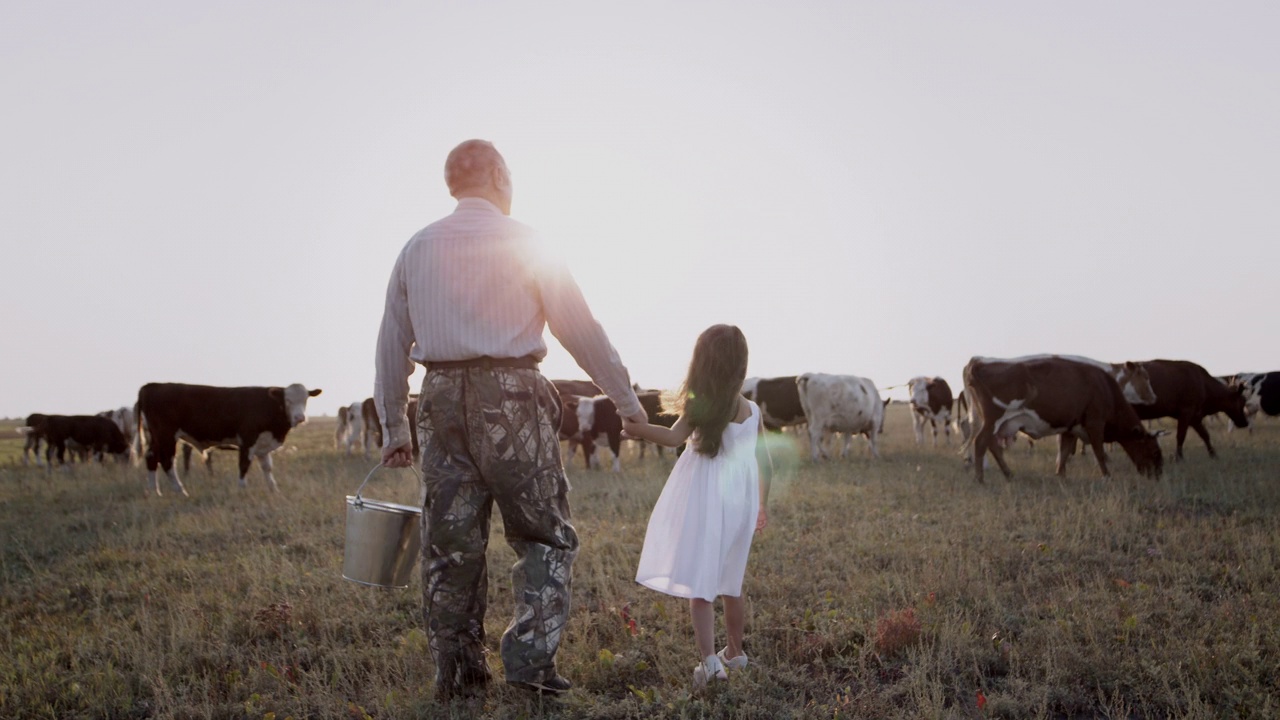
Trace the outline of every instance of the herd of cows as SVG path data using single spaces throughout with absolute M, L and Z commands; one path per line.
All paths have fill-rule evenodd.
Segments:
M 1034 440 L 1058 434 L 1057 474 L 1062 474 L 1079 440 L 1091 446 L 1104 476 L 1109 475 L 1104 444 L 1118 443 L 1140 472 L 1158 477 L 1164 463 L 1159 444 L 1142 421 L 1171 417 L 1176 420 L 1176 457 L 1181 458 L 1188 429 L 1196 431 L 1212 457 L 1215 452 L 1203 420 L 1224 413 L 1236 427 L 1245 428 L 1257 414 L 1280 415 L 1280 371 L 1215 377 L 1194 362 L 1165 360 L 1109 364 L 1077 356 L 1037 355 L 1011 359 L 973 358 L 963 370 L 964 387 L 956 396 L 942 377 L 915 377 L 908 384 L 916 443 L 923 444 L 928 427 L 936 447 L 940 428 L 948 443 L 953 429 L 962 439 L 961 452 L 982 482 L 988 451 L 1006 476 L 1011 475 L 1003 452 L 1020 434 Z M 243 487 L 253 458 L 257 460 L 271 489 L 277 489 L 270 454 L 282 446 L 289 431 L 306 420 L 306 401 L 322 392 L 299 384 L 282 387 L 219 387 L 171 383 L 149 383 L 141 388 L 135 405 L 92 415 L 31 414 L 19 431 L 26 435 L 23 463 L 33 451 L 38 465 L 43 441 L 47 466 L 73 458 L 139 458 L 147 467 L 147 489 L 161 495 L 157 469 L 163 469 L 175 491 L 187 495 L 175 465 L 178 446 L 183 448 L 184 473 L 189 472 L 191 453 L 199 451 L 208 465 L 212 448 L 238 451 L 240 483 Z M 854 435 L 864 435 L 874 458 L 887 404 L 872 381 L 858 376 L 808 373 L 797 376 L 747 379 L 742 394 L 757 403 L 768 431 L 806 428 L 812 460 L 831 457 L 826 447 L 833 436 L 844 436 L 841 458 L 847 454 Z M 612 452 L 614 471 L 621 469 L 622 422 L 613 403 L 590 381 L 554 380 L 563 404 L 560 438 L 569 443 L 569 461 L 581 446 L 587 467 L 597 464 L 596 445 L 606 444 Z M 371 398 L 340 408 L 334 446 L 347 451 L 376 452 L 382 442 L 382 424 Z M 676 417 L 662 414 L 659 390 L 636 390 L 652 422 L 671 425 Z M 411 396 L 408 417 L 416 416 L 416 396 Z M 412 450 L 418 455 L 416 431 Z

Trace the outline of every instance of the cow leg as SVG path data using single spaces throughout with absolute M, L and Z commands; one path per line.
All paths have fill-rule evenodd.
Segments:
M 1111 477 L 1106 462 L 1106 455 L 1102 438 L 1104 433 L 1104 428 L 1100 423 L 1098 427 L 1088 430 L 1088 440 L 1093 450 L 1104 480 L 1110 480 Z
M 874 430 L 864 433 L 864 435 L 868 440 L 871 457 L 879 461 L 880 458 L 877 445 L 877 437 L 878 433 Z
M 273 492 L 278 492 L 278 488 L 272 472 L 273 466 L 272 457 L 270 453 L 258 456 L 259 465 L 268 484 Z
M 621 472 L 620 458 L 621 438 L 620 430 L 617 432 L 611 432 L 608 436 L 609 445 L 614 457 L 613 464 L 613 472 Z
M 1184 459 L 1183 447 L 1190 423 L 1180 417 L 1177 421 L 1176 438 L 1176 447 L 1175 458 L 1180 461 Z
M 995 458 L 997 463 L 1001 470 L 1007 478 L 1012 478 L 1012 473 L 1004 458 L 1004 451 L 999 443 L 992 443 L 990 447 L 991 454 Z
M 1195 420 L 1190 423 L 1191 428 L 1195 430 L 1206 446 L 1208 453 L 1211 458 L 1216 458 L 1216 453 L 1211 443 L 1209 435 L 1201 420 Z M 1228 422 L 1228 427 L 1235 423 Z
M 1059 434 L 1058 443 L 1058 451 L 1055 469 L 1055 474 L 1061 477 L 1065 476 L 1066 465 L 1071 456 L 1075 454 L 1077 445 L 1077 437 L 1069 431 Z
M 811 450 L 811 461 L 818 462 L 820 453 L 825 456 L 825 449 L 822 445 L 822 432 L 812 422 L 809 426 L 809 435 Z
M 924 441 L 924 432 L 923 428 L 924 420 L 923 416 L 920 412 L 914 411 L 912 415 L 913 429 L 917 445 L 923 445 Z
M 239 486 L 243 488 L 247 487 L 246 475 L 251 464 L 250 455 L 250 446 L 241 439 L 238 455 L 239 461 Z
M 581 440 L 583 451 L 585 467 L 587 470 L 591 470 L 596 461 L 594 438 L 584 436 Z

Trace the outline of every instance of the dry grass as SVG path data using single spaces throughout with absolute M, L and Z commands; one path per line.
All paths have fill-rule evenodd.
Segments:
M 575 569 L 574 615 L 559 661 L 577 688 L 563 703 L 545 703 L 499 685 L 482 698 L 439 707 L 430 700 L 432 669 L 422 628 L 419 579 L 404 591 L 377 590 L 341 581 L 345 501 L 372 463 L 332 452 L 332 420 L 314 419 L 277 456 L 278 495 L 267 492 L 255 467 L 247 491 L 235 488 L 233 454 L 217 454 L 217 476 L 193 470 L 189 499 L 144 497 L 140 469 L 85 465 L 51 474 L 17 465 L 8 426 L 0 424 L 0 645 L 0 716 L 28 718 L 685 717 L 783 718 L 792 717 L 1274 717 L 1280 714 L 1280 531 L 1280 427 L 1269 422 L 1252 434 L 1214 432 L 1222 457 L 1215 463 L 1190 439 L 1187 460 L 1156 483 L 1140 477 L 1119 457 L 1113 482 L 1100 481 L 1092 460 L 1076 458 L 1066 480 L 1053 478 L 1050 444 L 1009 453 L 1017 477 L 977 486 L 950 451 L 914 447 L 904 408 L 894 405 L 879 464 L 864 455 L 815 467 L 784 448 L 769 530 L 756 542 L 748 575 L 750 669 L 704 695 L 689 692 L 695 655 L 685 605 L 632 582 L 646 520 L 672 461 L 649 458 L 617 474 L 571 468 L 575 520 L 584 544 Z M 491 556 L 489 643 L 495 647 L 512 609 L 508 570 L 513 559 L 495 524 Z M 383 472 L 367 496 L 412 503 L 416 482 L 406 473 Z

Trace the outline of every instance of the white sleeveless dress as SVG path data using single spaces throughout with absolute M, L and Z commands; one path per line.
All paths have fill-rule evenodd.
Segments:
M 636 579 L 642 585 L 676 597 L 712 600 L 721 595 L 740 596 L 750 547 L 759 509 L 759 470 L 755 454 L 761 413 L 755 402 L 750 402 L 751 415 L 741 423 L 730 423 L 724 431 L 722 448 L 716 457 L 707 457 L 695 451 L 692 442 L 676 463 L 653 510 L 648 524 Z

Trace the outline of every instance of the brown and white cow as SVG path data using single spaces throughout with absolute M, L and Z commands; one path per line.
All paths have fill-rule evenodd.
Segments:
M 577 410 L 582 399 L 601 395 L 602 391 L 595 383 L 588 380 L 550 380 L 556 389 L 561 401 L 562 409 L 559 439 L 568 442 L 568 451 L 563 462 L 566 464 L 572 460 L 580 444 L 586 447 L 578 425 Z M 586 453 L 585 461 L 589 470 L 594 449 L 593 443 Z
M 377 412 L 376 404 L 373 398 L 367 398 L 362 401 L 357 401 L 345 408 L 346 428 L 341 445 L 350 455 L 355 447 L 363 447 L 363 453 L 366 458 L 371 454 L 380 454 L 384 440 L 383 422 Z M 417 426 L 417 412 L 419 396 L 415 394 L 410 394 L 406 409 L 406 419 L 411 436 L 411 451 L 415 460 L 420 454 L 420 443 Z
M 347 440 L 350 433 L 350 406 L 340 406 L 337 412 L 337 425 L 335 431 L 335 435 L 334 444 L 335 450 L 346 448 Z
M 1226 414 L 1237 427 L 1244 428 L 1249 426 L 1246 410 L 1245 390 L 1243 386 L 1228 387 L 1201 366 L 1189 361 L 1159 359 L 1141 363 L 1148 375 L 1156 397 L 1153 403 L 1133 404 L 1138 416 L 1144 420 L 1171 417 L 1177 421 L 1175 458 L 1183 459 L 1183 447 L 1188 428 L 1194 429 L 1204 442 L 1211 458 L 1217 456 L 1203 423 L 1204 417 L 1221 412 Z
M 291 429 L 306 421 L 306 402 L 323 391 L 295 384 L 284 387 L 221 387 L 172 383 L 148 383 L 139 390 L 137 409 L 139 427 L 144 439 L 144 455 L 147 467 L 149 488 L 161 495 L 155 469 L 162 466 L 176 490 L 187 495 L 173 465 L 179 439 L 204 452 L 207 448 L 233 446 L 239 450 L 239 484 L 244 488 L 251 457 L 256 457 L 272 490 L 278 490 L 272 471 L 271 453 L 280 447 Z
M 55 449 L 59 464 L 66 464 L 66 450 L 72 445 L 81 447 L 102 461 L 108 453 L 125 462 L 128 458 L 129 446 L 123 434 L 111 419 L 97 415 L 92 416 L 84 415 L 69 416 L 57 415 L 46 415 L 40 425 L 47 444 L 46 463 L 51 470 Z
M 951 440 L 951 418 L 954 400 L 949 384 L 942 377 L 930 377 L 918 376 L 908 381 L 908 388 L 911 395 L 910 404 L 916 441 L 919 446 L 924 444 L 924 427 L 927 422 L 932 430 L 933 446 L 937 446 L 938 424 L 942 425 L 946 441 L 949 445 Z
M 579 398 L 577 409 L 578 430 L 587 456 L 588 468 L 598 464 L 595 458 L 595 446 L 599 444 L 601 437 L 605 438 L 613 455 L 612 470 L 617 473 L 621 470 L 620 453 L 622 434 L 622 421 L 614 403 L 606 394 L 589 398 Z
M 867 438 L 872 456 L 878 459 L 877 436 L 882 429 L 885 407 L 873 382 L 868 379 L 850 375 L 833 375 L 818 373 L 804 373 L 795 379 L 798 397 L 808 424 L 812 460 L 829 457 L 825 445 L 827 433 L 844 434 L 844 442 L 840 455 L 843 459 L 849 450 L 853 435 L 860 434 Z
M 749 378 L 744 381 L 742 393 L 744 397 L 755 402 L 760 409 L 762 422 L 767 429 L 777 431 L 786 427 L 800 425 L 806 422 L 805 410 L 801 402 L 795 375 L 769 378 Z
M 1031 359 L 1006 361 L 975 357 L 964 368 L 964 389 L 971 405 L 974 425 L 972 462 L 977 481 L 983 481 L 985 455 L 989 450 L 1006 476 L 1012 474 L 1004 459 L 1002 446 L 1011 443 L 1019 432 L 1037 439 L 1057 434 L 1060 444 L 1056 473 L 1064 475 L 1069 445 L 1076 436 L 1089 443 L 1093 449 L 1104 477 L 1109 477 L 1103 442 L 1119 442 L 1141 473 L 1157 476 L 1161 473 L 1163 459 L 1155 437 L 1147 433 L 1118 383 L 1111 373 L 1097 365 L 1057 356 L 1038 356 Z

